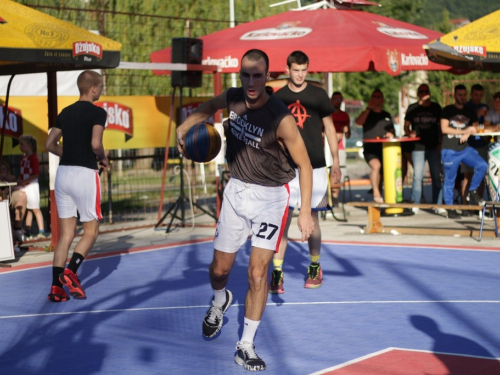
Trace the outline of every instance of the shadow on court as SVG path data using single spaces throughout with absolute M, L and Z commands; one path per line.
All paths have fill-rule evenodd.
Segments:
M 496 357 L 484 347 L 472 340 L 462 336 L 446 333 L 441 331 L 436 321 L 428 317 L 420 315 L 412 315 L 409 319 L 412 325 L 418 330 L 429 336 L 433 340 L 432 349 L 436 358 L 438 358 L 446 367 L 450 374 L 460 374 L 465 373 L 464 368 L 470 360 L 446 354 L 461 353 L 467 353 L 467 355 L 494 359 Z M 487 366 L 488 374 L 500 374 L 500 363 L 496 361 L 487 362 L 484 366 Z M 470 370 L 479 371 L 480 369 L 476 368 Z
M 117 270 L 122 257 L 118 255 L 107 258 L 105 262 L 100 262 L 89 259 L 83 264 L 85 264 L 80 275 L 80 279 L 86 281 L 81 285 L 85 288 L 88 288 L 103 281 L 115 271 Z M 128 236 L 122 236 L 109 243 L 108 246 L 113 247 L 117 244 L 123 245 L 122 252 L 127 253 L 129 249 L 134 246 L 128 241 L 134 240 L 133 236 L 126 235 Z
M 286 292 L 286 275 L 291 273 L 299 275 L 302 275 L 304 282 L 306 281 L 307 277 L 308 268 L 311 262 L 309 251 L 307 243 L 289 241 L 287 250 L 282 268 L 285 275 L 285 282 L 284 284 Z M 334 262 L 334 267 L 322 267 L 323 275 L 329 277 L 329 276 L 352 277 L 358 277 L 363 275 L 361 271 L 356 267 L 347 258 L 336 255 L 331 249 L 331 246 L 323 246 L 321 252 L 320 264 L 324 259 L 328 258 Z M 284 302 L 283 298 L 278 294 L 270 294 L 270 299 L 275 303 L 280 304 Z M 273 266 L 271 262 L 268 279 L 271 279 L 270 273 L 272 272 Z

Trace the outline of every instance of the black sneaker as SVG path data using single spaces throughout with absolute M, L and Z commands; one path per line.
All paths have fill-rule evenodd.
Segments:
M 466 201 L 471 205 L 475 205 L 484 206 L 485 202 L 484 200 L 479 197 L 476 190 L 472 190 L 470 191 L 469 191 L 466 197 Z
M 244 341 L 239 341 L 236 347 L 237 353 L 235 357 L 235 362 L 239 365 L 243 366 L 246 370 L 251 371 L 261 371 L 266 370 L 266 366 L 264 361 L 256 354 L 255 349 L 255 344 Z
M 461 212 L 461 216 L 466 217 L 471 217 L 472 215 L 470 211 L 471 210 L 462 210 Z
M 284 285 L 283 287 L 284 279 L 284 274 L 282 270 L 278 269 L 274 269 L 271 276 L 271 281 L 269 287 L 269 293 L 272 294 L 283 294 L 284 292 Z
M 448 210 L 447 218 L 448 217 L 450 219 L 457 219 L 461 217 L 461 215 L 455 210 L 452 209 Z
M 212 307 L 208 310 L 204 319 L 202 327 L 204 335 L 209 338 L 215 336 L 220 330 L 222 326 L 223 322 L 223 314 L 226 312 L 232 301 L 232 293 L 226 289 L 226 302 L 220 307 L 214 305 L 214 298 L 212 301 Z

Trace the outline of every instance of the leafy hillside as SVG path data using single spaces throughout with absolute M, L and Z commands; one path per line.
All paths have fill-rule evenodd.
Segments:
M 441 22 L 444 8 L 448 10 L 450 19 L 468 18 L 469 20 L 473 21 L 486 15 L 496 10 L 500 9 L 500 2 L 488 0 L 476 0 L 472 1 L 468 0 L 427 0 L 423 8 L 422 15 L 418 22 L 421 26 L 431 27 L 440 23 Z

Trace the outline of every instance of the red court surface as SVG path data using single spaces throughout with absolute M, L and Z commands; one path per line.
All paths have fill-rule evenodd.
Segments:
M 313 374 L 314 375 L 425 375 L 500 375 L 500 360 L 498 359 L 440 353 L 393 348 L 389 348 L 384 350 L 359 358 Z

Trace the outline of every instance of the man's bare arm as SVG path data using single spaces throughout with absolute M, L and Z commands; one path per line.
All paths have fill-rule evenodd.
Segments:
M 336 184 L 340 182 L 342 175 L 339 163 L 338 148 L 338 143 L 337 134 L 335 130 L 334 124 L 331 116 L 327 116 L 322 119 L 325 131 L 325 135 L 330 149 L 333 160 L 333 164 L 331 170 L 330 176 L 332 184 Z
M 302 234 L 302 240 L 305 241 L 311 234 L 314 228 L 314 223 L 311 216 L 312 177 L 312 169 L 311 165 L 304 142 L 298 130 L 293 116 L 289 115 L 282 120 L 278 128 L 277 135 L 279 139 L 283 141 L 299 170 L 299 180 L 301 196 L 301 209 L 299 214 L 298 223 L 299 228 Z
M 215 114 L 219 110 L 223 109 L 227 107 L 227 103 L 226 96 L 227 90 L 221 94 L 205 102 L 198 107 L 177 129 L 177 147 L 179 152 L 183 154 L 183 150 L 182 147 L 184 143 L 184 136 L 189 129 L 196 124 L 204 121 Z
M 58 143 L 62 137 L 62 133 L 61 129 L 53 127 L 49 130 L 49 133 L 45 143 L 45 149 L 53 154 L 57 156 L 62 157 L 62 146 Z

